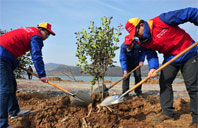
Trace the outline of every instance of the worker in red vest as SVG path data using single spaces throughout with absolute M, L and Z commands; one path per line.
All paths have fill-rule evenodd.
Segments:
M 178 25 L 189 21 L 190 22 L 198 25 L 198 8 L 186 8 L 182 9 L 168 12 L 160 15 L 150 20 L 146 21 L 139 18 L 133 18 L 128 20 L 125 27 L 128 32 L 129 32 L 129 36 L 124 40 L 126 45 L 131 43 L 131 40 L 135 37 L 139 38 L 138 44 L 147 49 L 155 50 L 159 52 L 164 54 L 164 59 L 163 63 L 168 61 L 191 45 L 195 43 L 195 42 L 188 33 L 181 29 Z M 197 58 L 198 60 L 197 54 L 198 48 L 197 46 L 187 52 L 182 56 L 169 65 L 161 71 L 159 83 L 160 83 L 160 102 L 163 112 L 152 120 L 156 121 L 163 121 L 169 119 L 174 119 L 173 113 L 174 109 L 173 104 L 173 94 L 172 83 L 180 69 L 184 79 L 185 83 L 188 93 L 190 96 L 190 109 L 192 113 L 192 123 L 189 127 L 197 127 L 198 123 L 198 67 Z M 157 60 L 157 56 L 152 56 L 152 61 L 148 61 L 150 70 L 148 74 L 149 76 L 154 77 L 158 75 L 154 71 L 159 67 L 158 62 L 153 64 L 154 60 Z
M 42 54 L 43 41 L 47 39 L 48 38 L 50 34 L 55 35 L 55 34 L 51 29 L 51 24 L 45 22 L 41 23 L 36 27 L 25 27 L 14 30 L 6 33 L 0 36 L 0 128 L 9 127 L 8 122 L 8 111 L 10 115 L 13 118 L 20 115 L 30 113 L 30 111 L 28 110 L 24 110 L 20 109 L 17 101 L 16 92 L 17 85 L 15 77 L 13 73 L 14 69 L 18 66 L 18 62 L 17 58 L 22 56 L 23 55 L 28 51 L 30 51 L 34 65 L 39 77 L 42 82 L 47 83 L 48 81 L 46 77 L 46 74 L 43 61 Z

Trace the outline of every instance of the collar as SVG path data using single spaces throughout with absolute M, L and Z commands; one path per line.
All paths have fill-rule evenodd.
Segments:
M 146 38 L 151 39 L 151 36 L 149 24 L 146 22 L 144 22 L 144 30 L 143 37 Z
M 150 31 L 150 26 L 152 26 L 152 22 L 149 22 L 145 21 L 144 24 L 144 30 L 143 37 L 144 38 L 140 39 L 140 43 L 143 44 L 148 42 L 152 40 L 152 39 Z

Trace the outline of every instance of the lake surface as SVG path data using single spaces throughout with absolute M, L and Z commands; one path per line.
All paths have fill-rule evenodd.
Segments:
M 92 76 L 75 76 L 76 81 L 77 80 L 90 81 L 92 80 Z M 117 80 L 121 79 L 121 77 L 109 76 L 108 76 L 104 78 L 106 79 L 104 80 L 115 81 L 119 81 Z M 69 78 L 70 77 L 64 76 L 46 76 L 49 77 L 58 77 L 62 79 L 63 80 L 73 80 Z M 177 78 L 173 81 L 175 82 L 179 82 L 184 80 L 183 79 Z M 133 76 L 131 76 L 130 79 L 131 82 L 134 82 L 135 81 Z M 28 79 L 28 76 L 27 75 L 23 76 L 27 79 Z M 33 79 L 37 79 L 39 78 L 33 77 Z M 142 77 L 143 80 L 145 77 Z

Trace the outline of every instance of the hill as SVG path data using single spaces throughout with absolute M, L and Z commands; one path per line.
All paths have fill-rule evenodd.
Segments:
M 51 70 L 55 69 L 61 65 L 64 65 L 62 64 L 50 63 L 49 63 L 45 64 L 46 71 L 47 70 Z
M 76 66 L 70 66 L 62 64 L 49 63 L 48 62 L 45 66 L 47 73 L 47 75 L 53 75 L 57 76 L 66 74 L 71 75 L 73 74 L 74 76 L 78 76 L 87 75 L 82 73 L 81 74 L 81 70 L 80 67 Z M 110 68 L 108 68 L 106 75 L 107 76 L 122 76 L 122 72 L 121 67 L 117 66 Z M 147 76 L 148 70 L 148 65 L 145 65 L 141 68 L 142 76 Z

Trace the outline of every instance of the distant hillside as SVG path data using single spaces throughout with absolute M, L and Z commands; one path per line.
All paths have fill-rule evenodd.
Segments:
M 80 67 L 76 66 L 69 66 L 61 64 L 49 63 L 48 62 L 45 66 L 47 74 L 48 75 L 55 75 L 57 76 L 66 74 L 71 75 L 71 72 L 74 76 L 78 76 L 85 75 L 85 74 L 80 73 L 81 71 Z M 121 67 L 117 66 L 110 68 L 108 68 L 106 75 L 107 76 L 122 76 L 122 72 Z M 141 68 L 142 76 L 147 76 L 148 70 L 148 65 L 146 65 Z
M 80 76 L 85 74 L 79 73 L 81 72 L 80 67 L 74 66 L 60 65 L 55 68 L 51 70 L 48 70 L 46 67 L 47 74 L 50 75 L 64 75 L 64 73 L 68 74 L 72 74 L 71 73 L 76 76 Z
M 55 69 L 61 65 L 63 64 L 50 63 L 46 63 L 48 64 L 45 64 L 45 69 L 47 70 L 51 70 Z

